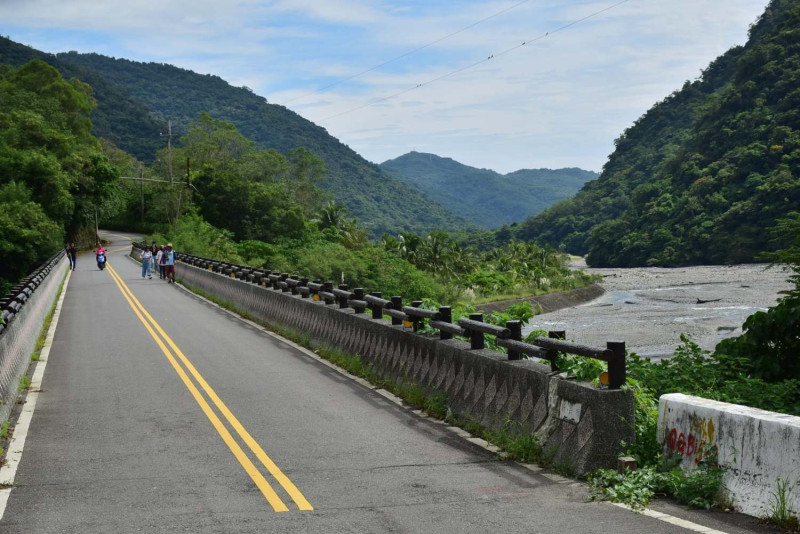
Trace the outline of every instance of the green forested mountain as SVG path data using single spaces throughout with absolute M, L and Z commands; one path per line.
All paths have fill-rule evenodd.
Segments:
M 113 210 L 119 180 L 117 171 L 102 152 L 100 143 L 91 133 L 90 112 L 94 104 L 89 86 L 77 80 L 65 81 L 56 69 L 41 61 L 33 61 L 17 69 L 0 64 L 0 294 L 62 246 L 64 237 L 74 240 L 82 227 L 88 226 L 95 216 Z
M 800 208 L 800 3 L 792 0 L 773 0 L 751 30 L 747 45 L 733 48 L 713 62 L 697 81 L 689 82 L 658 104 L 621 135 L 599 179 L 589 183 L 573 198 L 562 202 L 517 226 L 515 237 L 560 246 L 573 253 L 588 254 L 587 260 L 593 266 L 677 265 L 752 261 L 760 252 L 773 249 L 767 230 L 775 224 L 776 219 Z
M 560 169 L 524 169 L 504 175 L 488 169 L 479 169 L 462 164 L 451 159 L 413 151 L 395 159 L 382 163 L 381 167 L 415 187 L 451 211 L 462 214 L 471 221 L 484 228 L 494 228 L 522 220 L 529 216 L 537 214 L 557 201 L 571 197 L 588 181 L 597 178 L 597 173 L 574 168 Z
M 372 236 L 403 231 L 425 232 L 434 229 L 462 229 L 471 227 L 466 220 L 448 211 L 419 192 L 384 172 L 378 166 L 367 161 L 321 128 L 284 107 L 271 104 L 245 87 L 233 87 L 217 76 L 202 75 L 166 64 L 143 63 L 91 54 L 69 52 L 56 55 L 58 63 L 72 70 L 69 75 L 78 75 L 79 69 L 93 73 L 130 95 L 134 102 L 142 102 L 160 125 L 171 119 L 174 131 L 178 136 L 184 134 L 188 124 L 202 113 L 233 123 L 242 134 L 255 141 L 259 148 L 275 149 L 284 154 L 298 147 L 310 150 L 322 158 L 328 170 L 327 178 L 319 185 L 347 207 Z M 117 145 L 146 161 L 151 161 L 154 154 L 134 150 L 140 141 L 139 132 L 130 132 L 123 118 L 113 122 L 109 119 L 110 135 L 98 130 L 97 134 L 114 139 Z M 104 95 L 97 92 L 96 97 L 102 106 Z M 163 145 L 164 141 L 156 134 L 151 137 Z
M 140 101 L 132 97 L 124 87 L 110 82 L 96 72 L 80 65 L 62 62 L 54 54 L 48 54 L 20 44 L 0 36 L 0 63 L 19 67 L 34 59 L 39 59 L 56 68 L 65 79 L 77 78 L 91 86 L 97 105 L 91 112 L 92 132 L 95 136 L 108 139 L 142 161 L 152 161 L 156 151 L 163 146 L 163 139 L 159 137 L 160 132 L 166 131 L 166 123 L 153 118 L 150 114 L 150 110 Z

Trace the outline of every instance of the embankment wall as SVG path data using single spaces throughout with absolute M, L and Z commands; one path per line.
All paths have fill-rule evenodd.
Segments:
M 553 463 L 580 474 L 602 467 L 613 467 L 621 449 L 621 441 L 633 442 L 633 397 L 630 391 L 606 389 L 564 378 L 543 365 L 530 360 L 508 361 L 505 354 L 487 350 L 469 350 L 469 344 L 459 340 L 440 340 L 368 315 L 283 292 L 179 262 L 176 267 L 176 277 L 183 284 L 221 299 L 262 322 L 289 328 L 309 337 L 312 344 L 325 346 L 361 356 L 381 378 L 397 382 L 408 381 L 424 387 L 430 394 L 441 393 L 447 396 L 448 408 L 460 417 L 480 422 L 483 427 L 516 433 L 535 432 L 540 438 L 545 452 Z

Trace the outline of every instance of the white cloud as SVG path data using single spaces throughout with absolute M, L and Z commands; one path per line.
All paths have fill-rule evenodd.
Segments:
M 313 91 L 426 44 L 516 4 L 518 0 L 445 2 L 372 0 L 278 0 L 272 1 L 164 0 L 7 0 L 0 2 L 0 33 L 51 52 L 75 49 L 143 61 L 168 62 L 203 73 L 217 74 L 237 86 L 246 85 L 275 103 L 286 103 L 316 122 L 410 88 L 496 53 L 495 59 L 449 78 L 320 124 L 373 162 L 395 157 L 413 148 L 452 157 L 467 164 L 508 172 L 523 167 L 580 166 L 598 171 L 613 148 L 613 139 L 656 102 L 698 75 L 709 62 L 735 44 L 744 44 L 748 27 L 763 10 L 768 0 L 632 0 L 560 32 L 555 29 L 612 5 L 615 0 L 530 0 L 501 15 L 390 64 L 320 92 Z M 553 33 L 502 56 L 499 52 L 547 33 Z

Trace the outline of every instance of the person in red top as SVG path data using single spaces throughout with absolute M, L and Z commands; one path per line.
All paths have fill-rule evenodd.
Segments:
M 104 268 L 106 263 L 106 259 L 107 251 L 102 245 L 98 240 L 97 247 L 94 251 L 96 256 L 98 266 L 102 271 Z

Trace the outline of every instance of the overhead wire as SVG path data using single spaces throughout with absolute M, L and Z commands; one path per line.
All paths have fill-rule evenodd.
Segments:
M 337 80 L 315 90 L 293 98 L 284 102 L 283 105 L 285 105 L 323 91 L 347 81 L 354 79 L 418 52 L 459 34 L 493 18 L 512 10 L 530 0 L 522 0 L 522 1 L 475 22 L 456 31 L 433 41 L 388 60 L 350 76 Z
M 497 53 L 489 55 L 487 58 L 479 60 L 465 66 L 449 72 L 395 93 L 371 101 L 361 105 L 327 117 L 314 122 L 324 122 L 389 100 L 463 72 L 490 61 L 518 49 L 546 38 L 556 33 L 567 29 L 573 26 L 597 16 L 630 1 L 631 0 L 621 0 L 614 4 L 557 28 L 544 33 L 534 38 L 522 41 L 521 43 Z

